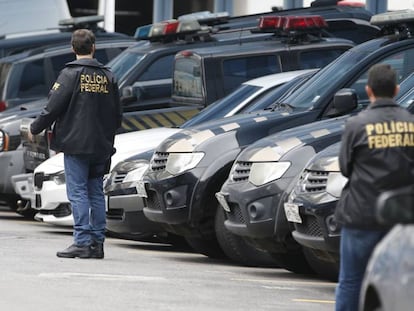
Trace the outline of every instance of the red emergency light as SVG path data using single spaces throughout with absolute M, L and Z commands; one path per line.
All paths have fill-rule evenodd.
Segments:
M 185 57 L 191 57 L 193 54 L 193 52 L 186 50 L 182 51 L 181 50 L 180 54 Z
M 0 112 L 1 112 L 7 109 L 7 103 L 4 101 L 0 101 Z
M 175 34 L 177 31 L 177 27 L 178 29 L 179 22 L 175 20 L 170 20 L 172 21 L 166 21 L 154 24 L 151 31 L 151 36 L 160 36 L 164 35 Z
M 305 31 L 325 28 L 328 26 L 325 20 L 321 16 L 317 15 L 312 15 L 308 16 L 271 16 L 261 17 L 259 20 L 259 29 L 263 31 L 288 31 L 301 30 Z
M 342 0 L 344 1 L 340 1 L 336 4 L 339 6 L 358 7 L 365 7 L 365 4 L 361 2 L 357 1 L 350 1 Z

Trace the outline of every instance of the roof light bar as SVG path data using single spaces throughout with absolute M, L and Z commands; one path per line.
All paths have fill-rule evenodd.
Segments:
M 229 18 L 230 16 L 228 12 L 222 12 L 212 13 L 209 11 L 199 11 L 201 12 L 192 13 L 179 16 L 178 19 L 179 21 L 191 19 L 192 20 L 196 20 L 201 24 L 216 24 L 226 22 Z
M 201 30 L 201 27 L 197 20 L 188 18 L 180 21 L 174 19 L 144 26 L 138 27 L 135 33 L 134 38 L 142 40 L 149 40 L 153 38 L 159 38 L 166 37 L 177 34 L 193 33 Z
M 397 11 L 378 14 L 375 15 L 371 17 L 370 23 L 373 25 L 379 26 L 395 24 L 407 23 L 408 22 L 414 23 L 414 11 L 412 10 L 406 9 L 408 10 L 401 10 Z
M 150 34 L 150 36 L 154 37 L 164 35 L 172 34 L 176 33 L 178 26 L 179 22 L 176 20 L 167 20 L 169 21 L 158 22 L 160 23 L 155 23 L 152 28 Z
M 325 20 L 321 16 L 315 15 L 311 15 L 309 16 L 267 16 L 259 18 L 259 29 L 262 31 L 285 31 L 304 30 L 302 31 L 327 28 L 328 26 Z

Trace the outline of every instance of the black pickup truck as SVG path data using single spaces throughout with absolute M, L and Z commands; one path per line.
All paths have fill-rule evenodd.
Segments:
M 224 227 L 223 211 L 218 205 L 215 196 L 228 176 L 234 161 L 241 151 L 257 140 L 280 131 L 316 121 L 348 114 L 351 107 L 345 102 L 337 106 L 333 101 L 334 93 L 343 88 L 353 88 L 360 103 L 369 102 L 364 90 L 367 72 L 372 65 L 381 62 L 388 63 L 398 71 L 399 82 L 413 72 L 414 41 L 410 35 L 414 22 L 411 25 L 409 13 L 403 13 L 391 17 L 380 15 L 373 17 L 373 22 L 383 27 L 383 36 L 359 45 L 349 50 L 319 72 L 279 105 L 278 109 L 253 116 L 238 116 L 204 124 L 178 132 L 159 145 L 152 158 L 149 171 L 144 175 L 143 197 L 147 196 L 144 213 L 150 220 L 162 223 L 167 230 L 185 236 L 192 246 L 201 253 L 215 257 L 219 251 L 230 252 L 236 257 L 238 253 L 228 247 L 228 234 L 224 237 L 215 234 Z

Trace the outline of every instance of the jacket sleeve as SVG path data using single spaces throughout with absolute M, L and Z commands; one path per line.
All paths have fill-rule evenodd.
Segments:
M 71 72 L 64 69 L 60 74 L 49 93 L 48 99 L 48 103 L 39 116 L 35 120 L 31 125 L 30 129 L 32 134 L 37 135 L 43 130 L 51 126 L 56 119 L 66 110 L 70 102 L 73 93 L 75 82 L 75 72 Z
M 346 124 L 344 132 L 342 136 L 340 149 L 339 156 L 339 162 L 340 170 L 343 176 L 349 178 L 352 173 L 353 152 L 354 148 L 354 141 L 356 125 L 355 122 L 352 122 L 352 119 L 348 119 L 348 121 Z

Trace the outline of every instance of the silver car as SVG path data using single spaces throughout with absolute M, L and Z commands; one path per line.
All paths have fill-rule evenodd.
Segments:
M 359 311 L 364 311 L 393 310 L 404 311 L 413 310 L 414 298 L 414 190 L 414 186 L 411 185 L 396 191 L 384 193 L 378 198 L 378 217 L 381 222 L 390 226 L 396 224 L 377 246 L 373 253 L 366 270 L 361 290 Z

